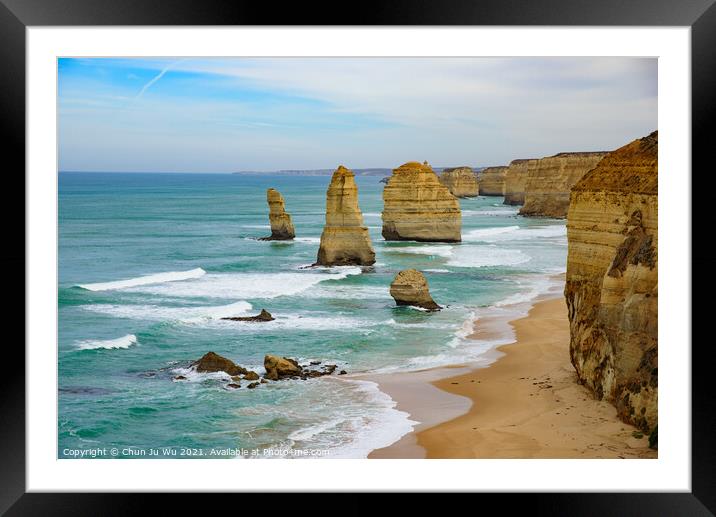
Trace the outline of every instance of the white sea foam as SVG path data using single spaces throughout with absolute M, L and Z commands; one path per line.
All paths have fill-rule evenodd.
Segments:
M 110 315 L 115 317 L 153 321 L 174 321 L 186 323 L 198 323 L 228 317 L 246 314 L 252 308 L 251 304 L 245 301 L 239 301 L 228 305 L 201 307 L 175 307 L 140 304 L 136 305 L 128 304 L 97 304 L 83 306 L 83 309 L 97 313 Z
M 295 237 L 293 240 L 297 242 L 305 243 L 310 244 L 320 244 L 320 237 Z
M 448 258 L 452 256 L 453 246 L 447 245 L 425 245 L 423 246 L 406 246 L 385 248 L 385 251 L 396 253 L 410 253 L 434 256 L 439 256 L 444 258 Z
M 133 334 L 129 334 L 119 338 L 107 340 L 83 340 L 75 342 L 76 348 L 82 350 L 101 349 L 126 349 L 133 345 L 138 343 L 137 337 Z
M 505 208 L 503 209 L 481 210 L 462 210 L 462 215 L 465 216 L 513 216 L 518 214 L 519 209 L 509 208 Z
M 389 296 L 389 286 L 373 286 L 351 285 L 336 285 L 326 286 L 319 284 L 299 294 L 301 297 L 315 299 L 330 299 L 357 300 L 357 301 L 370 299 L 374 300 L 385 299 Z
M 437 269 L 427 269 L 423 270 L 426 272 L 441 273 L 450 273 L 450 271 L 451 270 L 435 268 Z
M 332 280 L 340 280 L 352 275 L 361 274 L 361 267 L 343 267 L 341 268 L 328 268 L 324 271 L 317 271 L 273 273 L 217 273 L 207 274 L 200 278 L 179 283 L 169 283 L 138 287 L 129 289 L 130 291 L 164 296 L 185 298 L 190 297 L 233 299 L 269 299 L 278 297 L 295 295 L 321 282 Z
M 367 458 L 370 452 L 390 445 L 396 442 L 406 434 L 412 431 L 419 422 L 410 419 L 410 414 L 396 409 L 397 403 L 388 395 L 380 390 L 377 383 L 370 381 L 350 379 L 343 381 L 353 384 L 363 395 L 369 403 L 357 414 L 350 414 L 343 418 L 350 428 L 351 432 L 350 440 L 330 449 L 330 454 L 327 458 Z M 314 438 L 322 432 L 321 428 L 314 430 L 310 429 L 298 430 L 297 433 Z M 327 430 L 336 427 L 342 423 L 334 420 L 317 424 Z
M 500 227 L 491 227 L 472 230 L 468 232 L 464 237 L 463 235 L 463 240 L 481 240 L 491 238 L 497 235 L 501 235 L 506 233 L 510 233 L 519 230 L 519 226 L 513 225 L 512 226 Z
M 513 226 L 493 228 L 488 228 L 472 230 L 463 235 L 463 241 L 470 242 L 499 242 L 516 240 L 547 239 L 566 237 L 566 225 L 562 224 L 542 226 L 534 226 L 521 228 L 518 226 Z
M 76 286 L 91 291 L 98 291 L 122 289 L 151 284 L 157 284 L 180 281 L 199 278 L 207 274 L 201 267 L 186 271 L 158 273 L 129 279 L 98 283 L 80 284 Z
M 449 266 L 469 268 L 504 266 L 512 266 L 521 264 L 530 261 L 531 257 L 520 250 L 514 249 L 507 249 L 494 246 L 467 246 L 463 245 L 455 249 L 453 255 L 447 263 Z
M 363 213 L 364 218 L 365 217 L 381 217 L 382 214 L 380 213 L 370 212 L 367 212 Z

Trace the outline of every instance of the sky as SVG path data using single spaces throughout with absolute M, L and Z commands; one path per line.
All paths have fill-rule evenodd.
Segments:
M 436 167 L 506 165 L 513 159 L 549 156 L 559 152 L 612 150 L 657 129 L 657 59 L 647 58 L 174 58 L 62 58 L 58 60 L 58 111 L 59 169 L 65 171 L 168 172 L 222 172 L 294 169 L 335 169 L 340 163 L 352 169 L 379 167 L 394 168 L 407 161 L 427 161 Z

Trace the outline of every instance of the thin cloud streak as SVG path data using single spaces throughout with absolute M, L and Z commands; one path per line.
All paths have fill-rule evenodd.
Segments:
M 168 71 L 178 65 L 182 62 L 186 60 L 186 58 L 182 58 L 170 64 L 165 67 L 154 77 L 143 86 L 139 92 L 135 97 L 135 99 L 141 98 L 148 88 L 149 88 L 162 78 Z

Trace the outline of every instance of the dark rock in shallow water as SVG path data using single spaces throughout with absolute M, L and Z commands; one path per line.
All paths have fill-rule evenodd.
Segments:
M 196 369 L 197 372 L 217 372 L 222 371 L 232 376 L 245 374 L 249 371 L 242 367 L 237 365 L 232 361 L 213 352 L 209 352 L 192 364 Z
M 260 383 L 258 382 L 252 382 L 246 387 L 249 389 L 253 389 L 259 386 Z
M 345 370 L 341 370 L 338 375 L 345 375 L 348 373 Z
M 228 388 L 237 389 L 241 387 L 240 384 L 233 383 L 229 383 L 227 386 Z
M 225 317 L 220 319 L 224 320 L 237 321 L 260 322 L 264 322 L 276 320 L 269 312 L 264 309 L 262 309 L 260 314 L 255 316 L 243 317 Z
M 244 378 L 242 379 L 249 381 L 254 381 L 259 380 L 259 376 L 256 372 L 250 371 L 242 377 Z
M 186 377 L 182 375 L 178 375 L 174 377 L 174 380 L 186 380 Z
M 321 361 L 312 361 L 311 360 L 310 365 L 320 365 L 321 363 Z

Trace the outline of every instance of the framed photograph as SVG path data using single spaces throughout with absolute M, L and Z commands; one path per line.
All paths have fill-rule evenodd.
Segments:
M 5 346 L 12 358 L 4 382 L 4 476 L 0 509 L 13 516 L 39 512 L 102 513 L 121 497 L 123 512 L 137 504 L 129 495 L 76 498 L 76 492 L 551 492 L 534 501 L 538 512 L 610 512 L 619 504 L 645 511 L 708 515 L 715 510 L 712 387 L 706 384 L 707 353 L 692 346 L 692 224 L 699 220 L 691 195 L 691 171 L 706 159 L 706 127 L 715 117 L 716 9 L 711 1 L 583 4 L 553 0 L 506 8 L 497 2 L 413 6 L 401 2 L 358 13 L 354 25 L 330 18 L 317 25 L 310 13 L 182 2 L 171 7 L 103 2 L 2 0 L 3 111 L 7 154 L 17 156 L 8 192 L 25 191 L 25 226 L 7 223 L 17 237 L 7 253 L 8 276 L 25 291 L 25 348 Z M 24 208 L 6 204 L 9 222 Z

